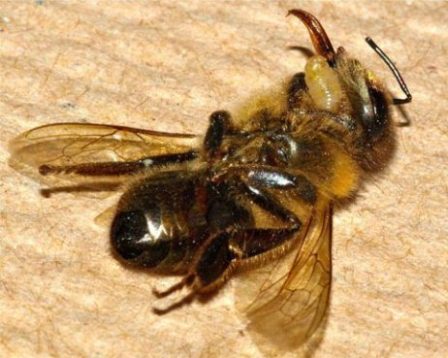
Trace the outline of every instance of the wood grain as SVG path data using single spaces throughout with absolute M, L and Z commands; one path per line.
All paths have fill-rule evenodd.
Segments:
M 39 193 L 39 185 L 8 168 L 7 142 L 17 134 L 40 124 L 59 122 L 93 122 L 142 127 L 162 131 L 203 133 L 209 113 L 216 109 L 233 107 L 252 93 L 268 88 L 304 68 L 304 57 L 286 48 L 291 45 L 311 46 L 306 31 L 297 20 L 284 18 L 288 8 L 303 8 L 319 17 L 336 46 L 341 45 L 370 67 L 399 95 L 399 90 L 390 73 L 362 38 L 369 34 L 399 66 L 415 99 L 406 108 L 414 124 L 398 131 L 399 147 L 390 169 L 375 182 L 369 183 L 355 204 L 336 214 L 333 250 L 334 276 L 330 313 L 324 337 L 314 357 L 448 357 L 448 276 L 447 171 L 446 88 L 448 61 L 447 2 L 339 2 L 329 3 L 298 1 L 230 2 L 192 1 L 67 2 L 47 1 L 1 1 L 0 11 L 0 356 L 153 357 L 260 357 L 264 356 L 246 333 L 234 307 L 234 284 L 230 284 L 206 305 L 196 303 L 162 317 L 153 315 L 152 286 L 168 285 L 175 280 L 128 269 L 111 257 L 107 228 L 96 227 L 93 220 L 97 214 L 115 202 L 116 198 L 99 199 L 60 194 L 44 199 Z

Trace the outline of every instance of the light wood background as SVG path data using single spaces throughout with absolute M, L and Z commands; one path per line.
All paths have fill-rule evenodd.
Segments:
M 126 269 L 111 256 L 107 229 L 94 225 L 93 218 L 117 199 L 98 200 L 61 194 L 45 200 L 39 193 L 39 185 L 7 167 L 7 142 L 14 136 L 37 125 L 64 121 L 112 123 L 168 131 L 203 133 L 209 113 L 216 109 L 231 108 L 247 97 L 303 69 L 305 60 L 299 53 L 285 49 L 290 45 L 310 45 L 308 34 L 298 20 L 284 17 L 289 8 L 304 8 L 320 18 L 335 46 L 341 45 L 383 78 L 398 96 L 402 96 L 389 71 L 362 39 L 369 34 L 395 60 L 415 98 L 406 108 L 414 124 L 398 131 L 398 152 L 388 171 L 377 182 L 369 184 L 354 205 L 336 214 L 333 246 L 334 276 L 330 312 L 324 338 L 314 357 L 448 357 L 448 226 L 447 193 L 448 133 L 447 128 L 448 2 L 405 1 L 381 2 L 229 1 L 221 4 L 213 1 L 109 1 L 10 1 L 0 0 L 0 356 L 17 357 L 46 356 L 65 357 L 263 357 L 235 312 L 233 282 L 204 306 L 198 302 L 161 318 L 152 314 L 152 286 L 170 284 L 172 280 Z

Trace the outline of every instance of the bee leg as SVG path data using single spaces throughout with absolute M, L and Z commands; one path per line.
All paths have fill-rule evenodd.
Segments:
M 42 165 L 38 168 L 41 175 L 73 174 L 84 176 L 103 176 L 126 175 L 132 175 L 153 167 L 177 164 L 193 160 L 199 155 L 196 151 L 192 150 L 184 153 L 168 154 L 143 158 L 135 161 L 115 162 L 83 163 L 75 165 L 58 166 L 56 165 Z
M 253 227 L 253 218 L 247 216 L 246 221 L 250 223 L 249 227 L 243 225 L 240 219 L 241 214 L 236 216 L 233 222 L 228 222 L 224 225 L 212 225 L 220 231 L 208 238 L 197 253 L 193 263 L 193 268 L 187 276 L 179 282 L 164 291 L 154 291 L 158 298 L 165 297 L 187 286 L 191 287 L 190 292 L 179 300 L 162 309 L 155 307 L 154 312 L 161 314 L 168 312 L 192 301 L 196 295 L 215 291 L 225 283 L 235 268 L 246 259 L 265 253 L 274 249 L 289 241 L 303 225 L 297 216 L 285 207 L 266 190 L 256 183 L 246 183 L 242 180 L 242 185 L 238 186 L 260 206 L 284 222 L 284 227 L 280 228 L 264 229 Z M 210 218 L 222 215 L 227 207 L 221 205 L 220 210 L 212 210 Z M 240 207 L 235 199 L 229 198 L 235 205 L 227 205 L 235 210 Z M 265 186 L 273 185 L 269 179 Z M 284 182 L 285 178 L 281 177 L 280 182 Z
M 209 119 L 210 123 L 204 139 L 204 148 L 206 152 L 209 157 L 213 157 L 217 154 L 222 142 L 223 138 L 226 134 L 232 130 L 231 117 L 230 113 L 226 111 L 216 111 L 211 114 Z
M 307 86 L 305 80 L 305 72 L 301 72 L 294 75 L 291 79 L 288 85 L 287 90 L 287 101 L 288 109 L 297 108 L 300 100 L 300 92 L 307 90 Z
M 47 198 L 55 194 L 62 193 L 68 193 L 73 192 L 71 193 L 88 192 L 99 192 L 116 191 L 122 184 L 120 180 L 116 180 L 118 181 L 107 182 L 85 183 L 72 185 L 62 186 L 55 186 L 47 188 L 42 188 L 40 191 L 41 195 Z
M 180 290 L 186 286 L 191 286 L 195 277 L 190 273 L 181 280 L 167 289 L 162 291 L 155 288 L 153 289 L 153 293 L 158 299 L 166 297 L 170 295 L 176 291 Z M 153 307 L 153 312 L 159 315 L 161 315 L 169 312 L 191 302 L 194 298 L 196 294 L 196 290 L 191 290 L 187 295 L 163 308 Z
M 164 314 L 169 312 L 191 302 L 198 293 L 205 293 L 213 291 L 225 281 L 227 276 L 226 272 L 230 271 L 232 262 L 236 257 L 230 248 L 229 241 L 232 235 L 226 231 L 221 233 L 211 236 L 203 246 L 201 251 L 196 255 L 196 261 L 191 272 L 186 277 L 176 284 L 163 291 L 158 291 L 154 290 L 155 295 L 159 298 L 165 297 L 181 289 L 186 286 L 191 286 L 190 292 L 178 300 L 163 308 L 158 308 L 154 307 L 153 310 L 156 314 Z
M 258 204 L 286 223 L 284 228 L 263 229 L 253 228 L 244 228 L 237 223 L 231 224 L 221 231 L 207 239 L 196 256 L 193 264 L 193 268 L 186 277 L 163 292 L 155 291 L 157 298 L 165 297 L 187 286 L 191 287 L 190 293 L 164 308 L 154 308 L 154 313 L 163 314 L 189 303 L 199 294 L 205 294 L 215 291 L 225 283 L 235 268 L 244 260 L 264 253 L 280 246 L 291 239 L 301 226 L 300 220 L 291 212 L 285 208 L 272 197 L 261 189 L 257 189 L 247 186 L 247 190 Z
M 300 229 L 301 224 L 298 218 L 294 224 L 286 224 L 284 228 L 261 229 L 255 228 L 234 229 L 229 232 L 223 232 L 210 241 L 198 257 L 194 270 L 195 279 L 191 290 L 196 294 L 204 294 L 216 291 L 227 281 L 236 268 L 244 264 L 245 260 L 271 251 L 278 248 L 295 237 L 295 233 Z
M 242 180 L 252 195 L 256 195 L 260 188 L 267 189 L 279 189 L 288 190 L 293 195 L 297 196 L 307 204 L 314 204 L 317 196 L 315 187 L 304 175 L 295 175 L 279 170 L 268 168 L 260 168 L 252 170 L 249 174 L 241 176 Z M 259 200 L 263 200 L 261 197 Z
M 170 312 L 175 309 L 179 308 L 185 305 L 186 304 L 191 303 L 195 296 L 196 296 L 196 291 L 192 291 L 186 295 L 179 300 L 163 308 L 153 307 L 152 309 L 154 313 L 158 315 L 162 315 Z
M 236 180 L 240 183 L 239 190 L 244 192 L 251 197 L 253 201 L 261 207 L 282 220 L 286 223 L 292 224 L 293 226 L 299 222 L 296 216 L 276 199 L 273 195 L 269 193 L 269 189 L 281 189 L 296 194 L 298 193 L 306 201 L 311 201 L 306 199 L 310 199 L 300 192 L 304 190 L 312 192 L 307 196 L 315 195 L 314 187 L 304 176 L 298 175 L 293 175 L 289 173 L 272 167 L 260 166 L 254 166 L 250 168 L 243 168 L 235 167 L 217 174 L 212 180 L 216 186 L 226 180 Z
M 194 280 L 193 287 L 196 292 L 205 293 L 213 291 L 225 282 L 232 268 L 232 262 L 239 257 L 238 253 L 233 250 L 230 244 L 230 241 L 237 231 L 224 231 L 214 236 L 206 242 L 198 256 L 194 268 L 195 282 Z
M 194 275 L 190 274 L 186 276 L 181 280 L 175 284 L 164 290 L 160 290 L 156 288 L 153 288 L 153 294 L 158 298 L 162 298 L 166 297 L 174 292 L 182 289 L 183 287 L 191 285 L 194 279 Z
M 238 220 L 213 237 L 206 241 L 197 257 L 193 273 L 195 277 L 192 288 L 199 293 L 206 293 L 217 289 L 226 281 L 236 266 L 243 260 L 266 252 L 280 246 L 291 239 L 298 230 L 302 227 L 302 223 L 296 215 L 283 205 L 266 190 L 258 186 L 247 184 L 243 181 L 240 187 L 242 192 L 248 194 L 254 202 L 277 218 L 284 222 L 283 228 L 256 228 L 251 213 L 247 221 L 251 223 L 247 227 Z M 237 202 L 234 207 L 238 207 Z
M 288 230 L 292 230 L 294 231 L 300 229 L 302 223 L 296 215 L 284 206 L 275 198 L 268 192 L 262 188 L 251 185 L 246 184 L 245 187 L 247 194 L 252 198 L 254 202 L 262 208 L 284 221 L 287 225 Z

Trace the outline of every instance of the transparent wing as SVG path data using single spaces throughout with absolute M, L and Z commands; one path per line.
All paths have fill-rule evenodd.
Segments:
M 42 165 L 53 165 L 58 166 L 75 165 L 83 163 L 117 162 L 132 161 L 147 157 L 166 154 L 187 152 L 199 144 L 199 136 L 188 134 L 166 133 L 120 126 L 96 124 L 60 123 L 42 126 L 32 129 L 20 135 L 11 141 L 9 147 L 11 154 L 9 164 L 18 171 L 43 183 L 64 182 L 78 182 L 80 179 L 65 177 L 54 178 L 50 176 L 44 177 L 39 174 L 37 169 Z
M 291 250 L 286 256 L 281 259 L 275 260 L 257 269 L 243 274 L 237 282 L 241 287 L 237 287 L 237 307 L 247 315 L 249 321 L 247 329 L 261 348 L 273 343 L 277 349 L 290 349 L 297 348 L 307 341 L 319 327 L 325 315 L 329 300 L 331 277 L 331 230 L 332 212 L 329 204 L 324 210 L 315 210 L 296 241 L 296 248 Z

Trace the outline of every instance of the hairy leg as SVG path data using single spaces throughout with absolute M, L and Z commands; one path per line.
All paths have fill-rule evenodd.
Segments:
M 184 153 L 168 154 L 143 158 L 135 161 L 121 162 L 112 162 L 84 163 L 75 165 L 61 166 L 43 165 L 38 168 L 41 175 L 74 174 L 84 176 L 103 176 L 126 175 L 131 175 L 151 168 L 155 168 L 159 166 L 173 165 L 190 161 L 195 159 L 198 155 L 197 151 L 192 150 Z

